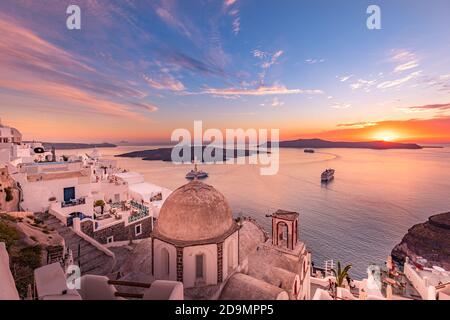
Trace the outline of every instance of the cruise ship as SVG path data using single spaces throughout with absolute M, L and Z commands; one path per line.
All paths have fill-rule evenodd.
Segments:
M 194 170 L 192 170 L 186 174 L 186 179 L 190 180 L 199 179 L 203 179 L 208 177 L 208 173 L 203 171 L 202 170 L 198 171 L 197 166 L 197 164 L 195 164 Z
M 324 182 L 329 182 L 334 179 L 334 175 L 335 171 L 334 169 L 326 169 L 321 175 L 321 181 Z

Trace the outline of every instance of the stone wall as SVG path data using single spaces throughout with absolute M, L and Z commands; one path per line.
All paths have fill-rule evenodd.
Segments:
M 125 226 L 125 221 L 106 228 L 97 231 L 93 231 L 93 222 L 90 220 L 85 220 L 81 222 L 81 230 L 86 234 L 97 241 L 102 244 L 107 244 L 107 239 L 113 235 L 113 242 L 126 241 L 130 240 L 130 235 L 133 240 L 149 238 L 151 234 L 152 230 L 152 225 L 151 221 L 152 217 L 151 217 L 141 220 L 127 226 Z M 141 234 L 136 236 L 135 230 L 135 226 L 141 224 Z
M 82 220 L 80 224 L 81 230 L 81 231 L 87 235 L 92 238 L 94 237 L 93 226 L 93 221 L 91 220 Z

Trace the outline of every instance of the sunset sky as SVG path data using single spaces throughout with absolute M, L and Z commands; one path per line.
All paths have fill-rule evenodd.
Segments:
M 434 142 L 450 142 L 450 0 L 421 1 L 399 0 L 394 1 L 330 0 L 303 1 L 297 0 L 135 0 L 112 1 L 102 0 L 1 0 L 0 5 L 0 115 L 2 122 L 20 129 L 26 139 L 72 142 L 117 142 L 123 140 L 134 142 L 169 141 L 172 130 L 179 128 L 192 129 L 194 120 L 202 120 L 206 128 L 279 128 L 282 139 L 309 138 L 316 137 L 335 140 L 376 140 Z M 81 6 L 82 30 L 66 29 L 66 8 L 70 3 Z M 366 9 L 371 3 L 381 6 L 382 30 L 368 30 Z

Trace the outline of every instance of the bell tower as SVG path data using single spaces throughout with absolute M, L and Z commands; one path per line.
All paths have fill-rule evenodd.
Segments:
M 286 249 L 293 250 L 296 248 L 298 241 L 298 223 L 299 213 L 281 210 L 278 210 L 270 216 L 272 219 L 272 244 L 275 246 L 281 247 Z

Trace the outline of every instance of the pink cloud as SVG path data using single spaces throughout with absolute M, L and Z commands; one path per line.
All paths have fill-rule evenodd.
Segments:
M 254 96 L 277 95 L 304 94 L 320 94 L 324 93 L 320 90 L 298 89 L 289 89 L 284 86 L 280 85 L 275 85 L 273 86 L 261 86 L 255 89 L 228 88 L 222 89 L 209 88 L 200 93 L 205 94 L 211 94 L 221 96 L 235 96 L 233 95 L 242 96 Z

